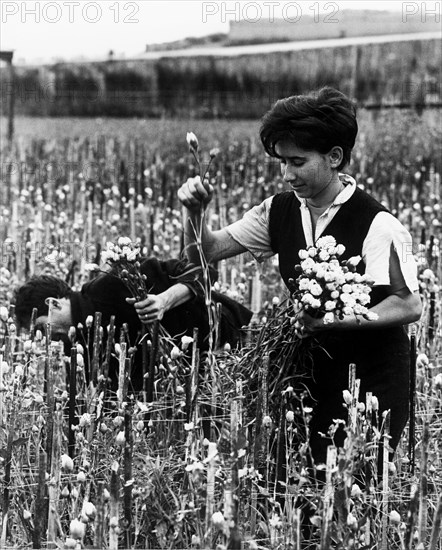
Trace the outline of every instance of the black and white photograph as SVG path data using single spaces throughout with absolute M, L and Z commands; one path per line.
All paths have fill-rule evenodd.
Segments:
M 373 1 L 1 0 L 0 17 L 0 550 L 442 550 L 442 40 L 441 1 Z

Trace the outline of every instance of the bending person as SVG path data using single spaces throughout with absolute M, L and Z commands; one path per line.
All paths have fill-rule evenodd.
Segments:
M 108 272 L 83 285 L 80 292 L 75 292 L 61 279 L 50 276 L 41 276 L 33 278 L 15 291 L 15 312 L 18 326 L 29 330 L 33 308 L 38 309 L 35 327 L 44 329 L 48 320 L 47 298 L 54 298 L 51 322 L 52 338 L 64 341 L 67 346 L 70 342 L 68 335 L 71 326 L 76 327 L 79 341 L 85 340 L 86 319 L 97 311 L 102 313 L 102 326 L 107 328 L 111 316 L 115 315 L 115 338 L 117 342 L 123 324 L 127 325 L 129 342 L 133 347 L 139 342 L 142 325 L 159 320 L 166 331 L 179 342 L 178 338 L 184 335 L 192 336 L 194 327 L 199 328 L 199 348 L 206 350 L 209 330 L 208 315 L 205 300 L 193 275 L 187 275 L 187 262 L 178 260 L 159 261 L 153 257 L 142 261 L 140 271 L 146 275 L 150 293 L 146 299 L 136 303 L 121 279 Z M 219 343 L 224 344 L 228 342 L 233 346 L 239 344 L 241 327 L 248 324 L 253 313 L 237 302 L 224 295 L 212 292 L 213 302 L 222 304 L 219 332 Z M 130 382 L 134 390 L 141 390 L 143 384 L 141 362 L 141 350 L 138 346 L 132 369 Z M 116 387 L 117 376 L 116 367 L 110 372 L 113 387 Z

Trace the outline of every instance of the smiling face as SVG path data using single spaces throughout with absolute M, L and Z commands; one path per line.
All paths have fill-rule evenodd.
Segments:
M 298 197 L 309 200 L 313 205 L 320 206 L 329 202 L 334 199 L 341 185 L 339 181 L 337 166 L 339 165 L 342 151 L 339 147 L 335 147 L 326 154 L 322 154 L 316 151 L 307 151 L 296 146 L 293 142 L 287 141 L 279 141 L 275 147 L 275 151 L 279 158 L 281 163 L 281 171 L 283 178 L 292 188 Z

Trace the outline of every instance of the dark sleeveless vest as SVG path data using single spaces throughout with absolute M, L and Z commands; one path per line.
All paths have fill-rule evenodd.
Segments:
M 279 266 L 282 277 L 287 287 L 289 278 L 296 278 L 294 268 L 300 261 L 298 254 L 299 250 L 307 248 L 301 219 L 300 202 L 293 192 L 285 192 L 275 196 L 272 202 L 269 221 L 269 230 L 272 250 L 279 255 Z M 341 259 L 346 260 L 353 256 L 362 255 L 362 246 L 371 224 L 376 214 L 388 210 L 366 193 L 357 187 L 351 198 L 341 206 L 338 212 L 324 230 L 323 235 L 330 235 L 334 237 L 337 243 L 344 245 L 346 249 Z M 371 305 L 378 303 L 387 295 L 385 287 L 375 287 L 371 294 Z M 365 273 L 365 265 L 362 260 L 356 268 L 360 274 Z
M 285 283 L 290 289 L 289 278 L 296 279 L 295 265 L 300 263 L 298 251 L 307 247 L 301 219 L 300 202 L 293 192 L 283 192 L 275 196 L 272 202 L 269 219 L 269 234 L 273 251 L 279 254 L 279 269 Z M 362 256 L 362 246 L 376 213 L 388 211 L 379 202 L 357 187 L 351 198 L 343 204 L 323 232 L 323 236 L 332 235 L 337 243 L 345 245 L 345 251 L 341 258 L 344 260 L 357 255 Z M 408 338 L 403 327 L 390 327 L 392 328 L 341 331 L 335 330 L 318 332 L 317 339 L 333 356 L 341 356 L 351 362 L 362 363 L 368 351 L 373 361 L 373 353 L 376 348 L 383 356 L 391 346 L 399 346 L 405 351 L 408 347 Z M 372 289 L 370 305 L 375 305 L 388 296 L 389 286 L 377 286 Z M 365 273 L 365 265 L 362 260 L 357 268 L 360 273 Z

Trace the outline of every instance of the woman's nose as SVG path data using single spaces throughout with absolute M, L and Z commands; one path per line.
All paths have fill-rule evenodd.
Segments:
M 291 167 L 287 164 L 286 164 L 283 171 L 283 177 L 284 181 L 288 182 L 292 181 L 296 179 L 296 175 L 292 167 Z

